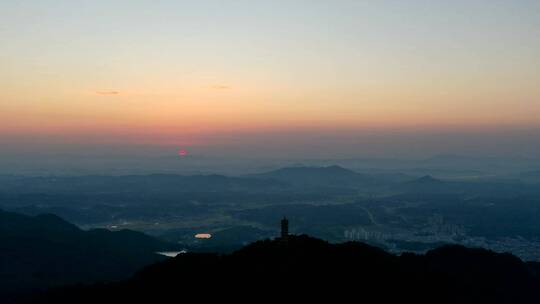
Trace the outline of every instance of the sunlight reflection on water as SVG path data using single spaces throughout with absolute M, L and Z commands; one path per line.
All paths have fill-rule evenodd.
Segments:
M 198 233 L 200 234 L 196 234 L 195 237 L 195 238 L 202 239 L 208 239 L 212 237 L 211 234 L 207 233 Z
M 172 251 L 156 252 L 157 254 L 169 257 L 175 257 L 180 254 L 183 254 L 187 252 L 186 250 L 183 250 L 179 251 Z

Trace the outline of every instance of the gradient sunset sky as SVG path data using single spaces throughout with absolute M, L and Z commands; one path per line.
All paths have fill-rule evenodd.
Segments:
M 487 153 L 500 142 L 520 145 L 516 153 L 534 154 L 540 128 L 540 1 L 432 1 L 43 1 L 0 1 L 0 142 L 12 150 L 63 148 L 72 145 L 162 145 L 209 153 L 217 147 L 234 147 L 232 154 L 250 154 L 295 151 L 299 155 L 332 148 L 315 156 L 353 156 L 361 146 L 371 154 L 401 146 L 421 144 L 414 149 L 426 149 L 429 153 L 481 151 L 484 144 Z M 505 148 L 500 153 L 512 153 L 513 149 Z M 461 141 L 460 134 L 470 136 Z

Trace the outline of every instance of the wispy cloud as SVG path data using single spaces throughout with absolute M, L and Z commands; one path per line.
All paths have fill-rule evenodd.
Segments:
M 99 95 L 119 95 L 120 93 L 119 91 L 109 90 L 106 90 L 102 91 L 96 91 L 95 93 Z
M 231 87 L 227 85 L 217 84 L 215 84 L 210 86 L 211 89 L 216 89 L 221 90 L 230 89 Z

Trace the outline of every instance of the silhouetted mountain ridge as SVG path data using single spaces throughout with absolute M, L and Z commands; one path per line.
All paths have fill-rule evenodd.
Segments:
M 121 283 L 83 288 L 67 288 L 54 290 L 37 298 L 37 302 L 49 301 L 59 303 L 70 301 L 89 303 L 100 303 L 104 301 L 124 301 L 137 303 L 172 300 L 180 296 L 185 297 L 196 296 L 198 300 L 208 300 L 219 294 L 220 301 L 251 302 L 260 299 L 279 301 L 281 299 L 311 301 L 316 300 L 331 300 L 335 303 L 356 298 L 359 302 L 468 303 L 529 303 L 539 299 L 536 291 L 540 284 L 537 269 L 509 254 L 500 254 L 482 249 L 472 249 L 459 246 L 445 246 L 429 252 L 425 255 L 407 254 L 397 256 L 372 246 L 356 242 L 334 244 L 302 235 L 280 239 L 257 241 L 229 255 L 187 253 L 145 268 L 129 280 Z
M 442 181 L 433 177 L 430 175 L 426 175 L 419 178 L 412 182 L 412 183 L 425 184 L 433 184 L 442 183 Z
M 0 186 L 0 191 L 14 191 L 20 193 L 76 193 L 80 194 L 100 192 L 105 193 L 157 192 L 164 191 L 179 193 L 197 191 L 235 191 L 239 190 L 248 191 L 268 191 L 273 189 L 287 187 L 283 183 L 276 180 L 265 180 L 226 176 L 217 174 L 199 175 L 155 174 L 145 175 L 103 176 L 99 175 L 73 176 L 31 177 L 27 177 L 20 179 L 9 180 Z
M 324 167 L 307 167 L 303 166 L 295 167 L 287 167 L 264 173 L 249 176 L 253 177 L 277 180 L 296 185 L 309 185 L 313 186 L 317 185 L 347 187 L 363 185 L 371 185 L 376 182 L 373 178 L 353 171 L 336 165 Z
M 64 284 L 72 284 L 78 282 L 84 283 L 115 280 L 127 278 L 137 270 L 144 266 L 163 259 L 155 251 L 171 249 L 172 245 L 156 239 L 139 232 L 125 230 L 113 232 L 105 229 L 97 229 L 84 231 L 56 216 L 51 214 L 33 216 L 27 216 L 0 210 L 0 295 L 26 291 Z

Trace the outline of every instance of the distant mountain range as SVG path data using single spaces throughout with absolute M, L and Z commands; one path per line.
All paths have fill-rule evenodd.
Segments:
M 539 267 L 537 263 L 525 263 L 511 254 L 500 254 L 482 249 L 471 249 L 460 246 L 448 246 L 433 250 L 424 255 L 406 254 L 395 256 L 375 247 L 360 243 L 330 244 L 324 241 L 306 236 L 291 236 L 286 239 L 265 240 L 256 242 L 228 255 L 187 253 L 145 268 L 129 280 L 119 283 L 89 287 L 60 288 L 37 296 L 33 299 L 35 303 L 153 303 L 179 299 L 195 298 L 199 301 L 214 300 L 217 295 L 219 301 L 231 301 L 235 303 L 252 303 L 263 299 L 276 302 L 295 301 L 309 302 L 318 300 L 339 303 L 353 301 L 363 303 L 534 303 L 540 300 L 538 290 L 540 286 Z
M 188 176 L 171 174 L 152 174 L 147 175 L 105 176 L 96 175 L 84 176 L 62 176 L 40 177 L 21 177 L 5 178 L 0 187 L 0 191 L 8 191 L 22 193 L 61 193 L 68 194 L 72 193 L 83 194 L 106 193 L 130 193 L 137 192 L 158 193 L 164 191 L 178 193 L 188 192 L 247 191 L 270 191 L 275 188 L 283 188 L 283 184 L 276 181 L 261 180 L 238 177 L 232 177 L 214 174 L 208 175 L 192 175 Z
M 533 171 L 528 171 L 520 173 L 518 177 L 519 178 L 527 182 L 540 182 L 540 170 L 531 170 Z
M 358 173 L 342 167 L 334 165 L 335 166 L 321 167 L 288 167 L 260 174 L 250 175 L 250 177 L 254 177 L 281 181 L 295 185 L 321 185 L 341 187 L 353 187 L 365 185 L 373 186 L 377 181 L 372 177 Z
M 285 192 L 294 193 L 324 193 L 346 189 L 397 188 L 393 190 L 402 190 L 401 184 L 406 184 L 410 186 L 414 184 L 435 185 L 434 181 L 441 181 L 428 172 L 434 169 L 424 169 L 416 171 L 408 169 L 420 174 L 407 175 L 399 171 L 375 171 L 369 174 L 361 173 L 336 165 L 323 167 L 313 166 L 303 166 L 287 167 L 262 173 L 241 176 L 207 175 L 187 175 L 165 174 L 110 176 L 91 175 L 87 176 L 60 176 L 38 177 L 2 176 L 0 180 L 0 207 L 2 203 L 2 195 L 8 195 L 12 193 L 28 195 L 60 195 L 67 197 L 71 195 L 84 196 L 136 195 L 140 199 L 150 195 L 155 196 L 196 194 L 206 196 L 216 193 L 281 193 Z M 469 179 L 443 179 L 457 182 L 476 186 L 482 183 L 518 183 L 519 179 L 510 180 L 500 179 L 475 179 L 475 171 L 468 172 Z M 540 174 L 536 171 L 523 172 L 519 177 L 525 180 L 538 181 Z M 438 187 L 451 186 L 449 182 L 441 183 Z M 15 201 L 10 196 L 6 201 Z
M 438 184 L 442 183 L 442 181 L 433 177 L 429 175 L 426 175 L 411 182 L 411 183 L 422 184 Z
M 15 293 L 65 284 L 97 282 L 116 280 L 128 277 L 141 267 L 163 259 L 154 252 L 175 248 L 172 245 L 138 232 L 126 230 L 114 232 L 102 229 L 84 231 L 54 215 L 48 214 L 33 217 L 0 210 L 0 297 Z

